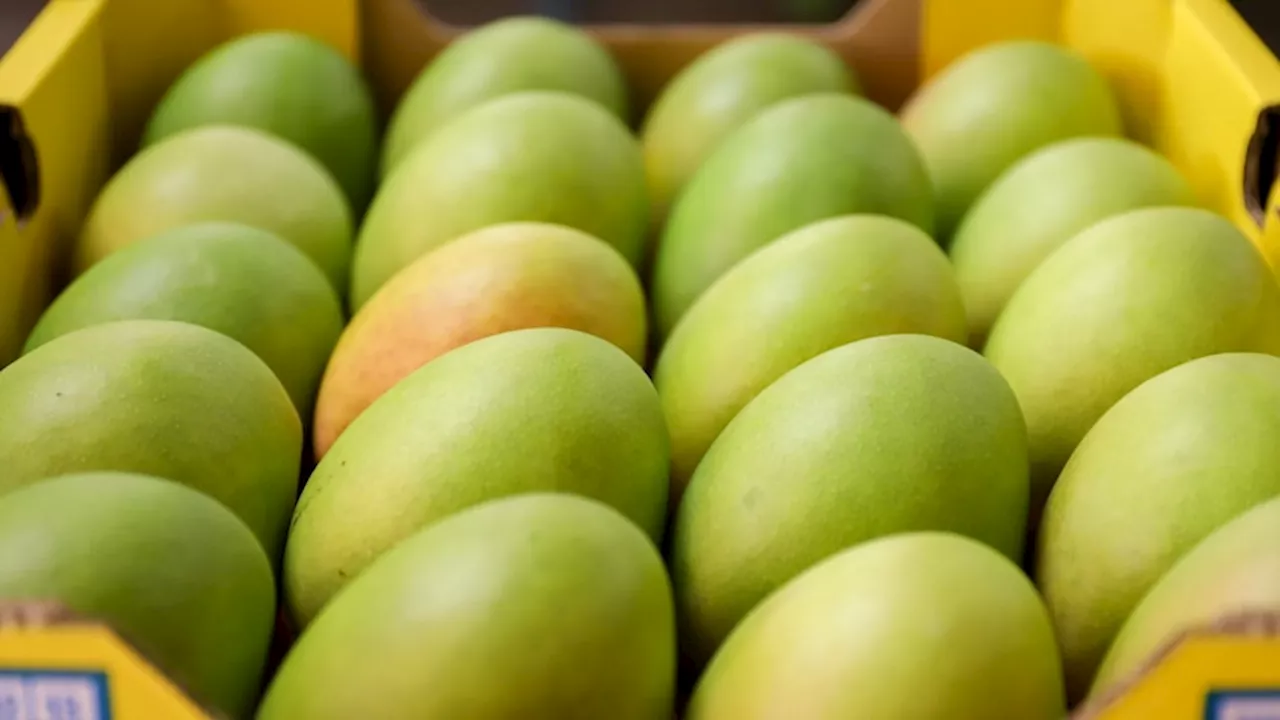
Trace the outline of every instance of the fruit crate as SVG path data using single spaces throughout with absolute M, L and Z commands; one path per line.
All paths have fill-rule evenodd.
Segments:
M 332 44 L 362 65 L 386 111 L 425 63 L 462 30 L 433 18 L 415 0 L 53 0 L 0 60 L 0 303 L 0 366 L 15 357 L 30 327 L 64 277 L 63 263 L 71 240 L 104 181 L 135 148 L 149 110 L 183 69 L 213 46 L 240 33 L 279 28 L 302 30 Z M 819 39 L 856 67 L 869 97 L 894 110 L 919 84 L 965 52 L 993 41 L 1017 38 L 1048 39 L 1077 49 L 1109 77 L 1121 98 L 1129 134 L 1168 156 L 1192 184 L 1202 203 L 1226 216 L 1258 245 L 1273 267 L 1280 268 L 1280 192 L 1273 192 L 1280 158 L 1280 63 L 1231 2 L 1216 0 L 861 0 L 842 19 L 827 25 L 787 25 L 780 29 Z M 1249 717 L 1280 717 L 1280 635 L 1275 617 L 1234 617 L 1192 633 L 1166 650 L 1115 699 L 1080 711 L 1080 717 L 1114 718 Z M 120 640 L 82 620 L 40 623 L 34 632 L 23 609 L 0 612 L 0 665 L 100 669 L 133 717 L 198 717 L 200 713 L 154 677 Z M 589 27 L 615 54 L 628 76 L 640 109 L 672 75 L 701 52 L 735 34 L 768 28 L 760 25 L 679 24 L 614 24 Z M 1273 0 L 1258 0 L 1253 11 L 1239 1 L 1245 14 L 1276 14 Z

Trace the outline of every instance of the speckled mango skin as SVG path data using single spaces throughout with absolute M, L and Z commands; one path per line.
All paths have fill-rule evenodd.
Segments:
M 885 216 L 849 215 L 813 223 L 795 231 L 752 254 L 719 279 L 688 312 L 664 346 L 654 374 L 672 437 L 672 499 L 678 499 L 711 443 L 750 400 L 791 369 L 832 348 L 869 337 L 903 333 L 929 334 L 959 342 L 965 339 L 965 315 L 960 292 L 945 255 L 926 233 L 909 223 Z
M 576 228 L 608 242 L 635 265 L 644 257 L 649 213 L 640 145 L 624 124 L 597 103 L 569 93 L 539 91 L 514 93 L 483 103 L 454 118 L 417 146 L 386 179 L 370 207 L 361 228 L 352 261 L 351 298 L 356 310 L 396 273 L 430 251 L 465 234 L 495 224 L 509 222 L 548 222 Z
M 452 350 L 411 374 L 371 405 L 336 442 L 311 475 L 295 509 L 284 564 L 284 585 L 289 608 L 299 623 L 307 623 L 330 597 L 384 552 L 420 529 L 468 507 L 500 497 L 531 492 L 564 492 L 588 496 L 614 507 L 646 531 L 655 543 L 661 540 L 666 519 L 669 441 L 657 392 L 642 369 L 619 348 L 593 335 L 565 328 L 536 328 L 501 333 Z
M 446 720 L 671 720 L 675 682 L 675 629 L 669 583 L 655 545 L 632 523 L 602 503 L 567 494 L 532 493 L 490 502 L 462 511 L 408 538 L 376 562 L 335 599 L 305 631 L 268 690 L 257 720 L 365 720 L 403 718 Z
M 361 309 L 341 337 L 324 375 L 317 405 L 314 436 L 317 456 L 322 456 L 356 416 L 406 375 L 452 349 L 501 332 L 534 327 L 562 327 L 594 334 L 618 346 L 639 363 L 644 360 L 646 321 L 643 293 L 635 273 L 621 255 L 600 240 L 567 227 L 541 223 L 510 223 L 482 229 L 428 254 L 401 273 Z
M 127 320 L 92 326 L 54 339 L 0 371 L 0 407 L 4 407 L 4 422 L 0 424 L 0 456 L 6 459 L 0 471 L 0 494 L 56 475 L 92 471 L 137 472 L 176 481 L 210 495 L 231 509 L 253 530 L 271 558 L 278 558 L 296 493 L 302 449 L 302 426 L 289 395 L 269 367 L 247 348 L 223 334 L 192 324 L 162 320 Z

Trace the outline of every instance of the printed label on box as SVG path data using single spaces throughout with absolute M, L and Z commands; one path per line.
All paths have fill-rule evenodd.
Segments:
M 103 672 L 89 671 L 80 672 L 55 670 L 14 670 L 0 668 L 0 720 L 110 720 L 111 716 L 106 676 Z
M 1205 716 L 1206 720 L 1280 720 L 1280 689 L 1270 690 L 1215 691 L 1208 694 Z

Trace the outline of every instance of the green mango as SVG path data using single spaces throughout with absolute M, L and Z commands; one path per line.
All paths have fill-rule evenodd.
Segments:
M 1059 663 L 1048 617 L 1031 584 L 1011 561 L 976 541 L 946 533 L 924 532 L 900 534 L 858 545 L 819 564 L 775 592 L 744 620 L 717 654 L 695 690 L 684 720 L 771 720 L 775 718 L 909 720 L 1058 720 L 1066 715 Z
M 341 332 L 344 322 L 340 300 L 320 269 L 301 252 L 270 232 L 232 223 L 201 223 L 170 230 L 122 249 L 96 264 L 67 287 L 43 314 L 26 343 L 26 353 L 74 330 L 117 320 L 142 319 L 176 320 L 210 328 L 233 338 L 255 352 L 274 371 L 291 396 L 301 417 L 309 420 L 322 373 Z
M 1280 357 L 1242 353 L 1215 355 L 1188 362 L 1144 382 L 1108 410 L 1081 441 L 1050 495 L 1041 529 L 1036 576 L 1054 618 L 1070 688 L 1076 698 L 1084 693 L 1109 644 L 1139 600 L 1179 558 L 1214 530 L 1253 505 L 1280 494 L 1280 374 Z
M 385 177 L 423 140 L 456 116 L 484 102 L 512 93 L 533 90 L 564 91 L 594 101 L 624 122 L 628 119 L 628 90 L 622 72 L 608 51 L 581 29 L 548 18 L 536 17 L 511 17 L 491 22 L 462 34 L 424 67 L 400 100 L 390 120 L 382 156 L 382 172 Z
M 137 472 L 176 481 L 212 496 L 236 513 L 255 533 L 271 558 L 278 558 L 296 493 L 302 448 L 302 424 L 286 390 L 264 362 L 238 342 L 215 331 L 187 323 L 159 320 L 127 320 L 91 326 L 52 340 L 0 371 L 0 404 L 5 416 L 0 428 L 0 457 L 7 458 L 0 472 L 0 494 L 52 476 L 89 471 Z
M 826 352 L 790 371 L 750 401 L 714 442 L 693 476 L 676 516 L 671 567 L 682 625 L 682 650 L 691 666 L 705 662 L 743 616 L 767 595 L 819 561 L 852 545 L 888 534 L 917 530 L 953 531 L 986 542 L 1010 558 L 1021 558 L 1028 494 L 1026 430 L 1014 396 L 1000 375 L 976 353 L 954 342 L 923 335 L 891 335 L 861 340 Z
M 663 347 L 654 376 L 672 438 L 672 500 L 678 499 L 708 447 L 743 406 L 786 372 L 826 350 L 866 337 L 904 333 L 932 334 L 962 343 L 966 337 L 964 309 L 947 257 L 921 229 L 897 219 L 868 215 L 833 218 L 807 225 L 753 253 L 715 282 L 691 308 Z
M 1089 138 L 1063 141 L 1031 154 L 1008 169 L 976 201 L 957 230 L 949 249 L 968 313 L 973 346 L 981 347 L 993 323 L 1017 288 L 1036 267 L 1057 248 L 1086 228 L 1113 215 L 1146 207 L 1195 205 L 1195 198 L 1188 184 L 1165 158 L 1142 146 L 1120 138 Z
M 997 320 L 984 351 L 1016 392 L 1028 425 L 1032 467 L 1032 509 L 1037 515 L 1064 464 L 1090 427 L 1120 398 L 1149 378 L 1197 357 L 1226 352 L 1280 352 L 1280 292 L 1266 263 L 1250 241 L 1225 219 L 1208 211 L 1188 208 L 1154 208 L 1131 211 L 1095 224 L 1067 242 L 1040 265 L 1017 290 Z
M 359 308 L 393 275 L 430 250 L 467 233 L 501 222 L 534 221 L 563 225 L 581 230 L 610 244 L 634 265 L 643 257 L 648 217 L 643 162 L 638 142 L 620 121 L 594 102 L 562 92 L 522 92 L 503 96 L 461 114 L 422 143 L 387 179 L 372 203 L 360 232 L 353 261 L 351 296 L 353 307 Z
M 335 593 L 384 552 L 419 529 L 467 507 L 498 497 L 533 491 L 573 492 L 598 499 L 618 509 L 656 540 L 662 538 L 667 500 L 669 455 L 667 435 L 657 394 L 643 370 L 623 351 L 607 341 L 574 329 L 540 328 L 503 333 L 467 344 L 424 365 L 375 401 L 337 439 L 306 484 L 294 514 L 284 564 L 285 599 L 299 624 L 306 624 Z
M 928 233 L 933 229 L 932 193 L 925 167 L 915 147 L 892 116 L 868 100 L 841 94 L 824 93 L 790 99 L 762 111 L 723 140 L 692 177 L 676 201 L 657 248 L 651 289 L 657 330 L 665 338 L 682 315 L 715 280 L 750 253 L 793 230 L 821 219 L 856 213 L 883 214 L 908 221 Z
M 280 137 L 305 150 L 323 164 L 341 186 L 351 206 L 362 211 L 373 192 L 377 159 L 378 121 L 371 92 L 357 67 L 334 48 L 305 34 L 285 30 L 249 34 L 224 43 L 195 62 L 170 87 L 153 112 L 143 139 L 144 148 L 192 127 L 221 124 L 252 127 Z
M 1169 570 L 1142 599 L 1122 627 L 1107 653 L 1094 682 L 1090 697 L 1102 695 L 1130 676 L 1180 634 L 1208 625 L 1232 621 L 1249 612 L 1274 613 L 1280 605 L 1280 499 L 1271 499 L 1236 517 L 1201 541 Z
M 301 635 L 267 692 L 257 720 L 385 718 L 615 720 L 668 720 L 672 717 L 675 674 L 675 631 L 670 590 L 659 553 L 645 534 L 619 513 L 593 500 L 558 494 L 528 494 L 481 504 L 412 535 L 374 563 L 337 597 Z
M 668 83 L 651 107 L 640 132 L 654 217 L 660 220 L 682 187 L 724 137 L 764 109 L 786 99 L 814 93 L 859 93 L 859 84 L 852 70 L 830 49 L 805 37 L 780 32 L 750 33 L 725 42 L 702 54 Z
M 275 619 L 275 587 L 270 564 L 250 529 L 217 501 L 179 484 L 147 476 L 112 472 L 64 475 L 19 489 L 0 498 L 0 597 L 58 601 L 74 612 L 106 623 L 199 702 L 236 717 L 248 717 L 257 697 Z
M 1070 138 L 1090 136 L 1122 136 L 1123 128 L 1119 107 L 1105 78 L 1072 50 L 1042 42 L 1017 40 L 987 45 L 963 56 L 921 87 L 902 109 L 901 116 L 904 127 L 920 149 L 930 172 L 936 197 L 937 236 L 945 245 L 974 200 L 1011 165 L 1037 149 Z
M 77 240 L 72 261 L 77 275 L 122 247 L 183 225 L 212 221 L 240 223 L 272 232 L 299 248 L 321 268 L 339 293 L 345 293 L 352 246 L 352 214 L 339 186 L 320 163 L 297 147 L 263 132 L 246 127 L 206 126 L 176 134 L 139 152 L 107 182 L 92 207 Z

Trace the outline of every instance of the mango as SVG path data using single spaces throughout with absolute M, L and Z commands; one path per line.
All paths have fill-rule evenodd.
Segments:
M 399 273 L 364 305 L 343 334 L 325 373 L 315 420 L 316 456 L 322 456 L 356 416 L 405 376 L 447 351 L 481 338 L 511 330 L 535 327 L 565 327 L 595 334 L 622 348 L 637 362 L 643 362 L 646 346 L 646 311 L 643 291 L 633 269 L 617 251 L 590 235 L 566 227 L 542 223 L 508 223 L 480 229 L 423 256 Z
M 714 283 L 689 310 L 663 347 L 654 376 L 672 439 L 672 498 L 678 500 L 701 458 L 721 431 L 749 401 L 785 373 L 822 352 L 867 337 L 905 333 L 930 334 L 963 343 L 966 336 L 964 311 L 959 291 L 944 253 L 917 227 L 893 218 L 866 215 L 837 217 L 803 227 L 753 253 Z
M 504 95 L 527 90 L 564 91 L 592 100 L 624 122 L 628 119 L 628 92 L 622 73 L 608 51 L 580 29 L 551 19 L 538 17 L 511 17 L 489 23 L 463 34 L 431 61 L 408 88 L 391 118 L 382 155 L 382 173 L 386 177 L 415 146 L 454 117 L 475 106 Z
M 48 342 L 0 371 L 0 407 L 4 408 L 4 423 L 0 424 L 0 456 L 7 458 L 0 473 L 0 492 L 4 494 L 47 477 L 87 471 L 119 471 L 141 473 L 176 481 L 212 496 L 228 507 L 251 528 L 271 557 L 278 557 L 296 492 L 302 444 L 301 423 L 288 394 L 267 365 L 243 345 L 217 332 L 187 323 L 159 320 L 126 320 L 81 329 Z
M 372 203 L 359 235 L 353 261 L 352 302 L 357 309 L 399 270 L 444 242 L 489 225 L 512 221 L 538 221 L 569 226 L 605 240 L 634 264 L 643 256 L 648 214 L 643 165 L 639 145 L 623 124 L 593 101 L 560 92 L 524 92 L 507 95 L 465 112 L 433 134 L 389 176 Z
M 1172 567 L 1144 597 L 1126 621 L 1109 650 L 1094 682 L 1090 696 L 1101 695 L 1142 667 L 1154 654 L 1182 633 L 1251 612 L 1275 612 L 1280 600 L 1280 499 L 1272 499 L 1245 512 L 1206 537 Z
M 762 110 L 784 100 L 813 93 L 859 93 L 857 78 L 837 54 L 820 44 L 796 35 L 769 32 L 747 34 L 712 48 L 683 69 L 665 87 L 650 109 L 640 133 L 654 217 L 661 219 L 679 191 L 722 139 Z
M 1188 184 L 1165 158 L 1142 146 L 1120 138 L 1087 138 L 1064 141 L 1034 152 L 1008 169 L 978 198 L 958 228 L 949 249 L 968 314 L 973 346 L 981 348 L 997 316 L 1022 282 L 1052 252 L 1087 227 L 1116 214 L 1147 207 L 1195 205 L 1195 199 Z
M 706 661 L 734 627 L 760 600 L 812 565 L 848 547 L 884 535 L 913 530 L 946 530 L 972 537 L 1015 559 L 1021 557 L 1028 493 L 1026 433 L 1016 399 L 1000 375 L 976 353 L 954 342 L 923 335 L 895 335 L 865 339 L 825 352 L 785 374 L 746 405 L 717 438 L 695 472 L 676 517 L 671 566 L 682 627 L 682 651 L 691 667 Z
M 769 597 L 735 630 L 701 679 L 685 716 L 686 720 L 748 720 L 789 717 L 823 720 L 870 717 L 879 720 L 1057 720 L 1065 716 L 1062 682 L 1051 626 L 1033 587 L 1013 563 L 979 542 L 948 533 L 923 532 L 895 535 L 851 548 L 815 566 Z
M 413 535 L 373 564 L 319 615 L 284 661 L 265 698 L 258 720 L 385 718 L 467 718 L 471 720 L 530 718 L 667 720 L 672 716 L 675 673 L 675 632 L 670 589 L 659 554 L 645 534 L 615 510 L 594 501 L 569 495 L 531 494 L 486 503 L 457 514 Z
M 190 128 L 217 124 L 250 126 L 296 144 L 324 165 L 338 183 L 353 208 L 363 209 L 372 194 L 377 160 L 377 119 L 371 92 L 354 64 L 331 46 L 300 32 L 274 31 L 247 35 L 220 45 L 193 64 L 170 87 L 153 112 L 143 138 L 144 148 Z
M 149 319 L 182 321 L 222 332 L 256 353 L 274 372 L 289 393 L 301 417 L 309 418 L 324 366 L 343 328 L 343 314 L 337 295 L 319 268 L 298 250 L 270 232 L 232 223 L 202 223 L 176 228 L 123 248 L 88 270 L 62 292 L 40 318 L 25 346 L 28 353 L 56 338 L 82 328 L 118 320 Z
M 994 326 L 984 352 L 1016 392 L 1028 424 L 1032 469 L 1032 508 L 1038 514 L 1055 480 L 1079 441 L 1105 411 L 1145 380 L 1194 358 L 1225 352 L 1280 352 L 1280 292 L 1266 264 L 1252 244 L 1231 223 L 1208 211 L 1186 208 L 1154 208 L 1132 211 L 1097 223 L 1073 238 L 1039 265 L 1013 295 Z
M 0 497 L 0 597 L 58 601 L 75 612 L 107 623 L 200 702 L 236 717 L 247 717 L 257 696 L 275 618 L 275 587 L 270 564 L 249 528 L 219 503 L 198 492 L 169 481 L 133 474 L 101 472 L 54 477 Z
M 960 58 L 920 88 L 901 110 L 902 123 L 923 154 L 936 193 L 937 237 L 945 244 L 970 206 L 990 184 L 1017 161 L 1040 148 L 1065 139 L 1090 136 L 1122 136 L 1122 121 L 1116 100 L 1105 78 L 1090 66 L 1086 60 L 1067 49 L 1036 41 L 1011 41 L 984 46 Z
M 206 126 L 177 134 L 139 152 L 109 180 L 94 203 L 77 240 L 72 264 L 78 275 L 108 255 L 128 245 L 182 225 L 206 221 L 236 222 L 272 232 L 299 248 L 321 268 L 339 293 L 345 293 L 352 235 L 352 215 L 341 190 L 323 166 L 299 148 L 259 131 L 244 127 Z
M 656 540 L 662 537 L 667 499 L 668 439 L 657 394 L 641 368 L 619 348 L 595 336 L 569 329 L 543 328 L 514 331 L 479 340 L 443 355 L 405 378 L 362 413 L 326 454 L 307 483 L 295 511 L 284 562 L 284 588 L 292 615 L 306 624 L 334 593 L 385 551 L 423 527 L 463 509 L 494 498 L 534 491 L 572 492 L 601 500 L 622 512 Z
M 1036 576 L 1053 615 L 1073 696 L 1084 693 L 1108 646 L 1132 610 L 1168 568 L 1207 535 L 1253 505 L 1280 494 L 1280 449 L 1274 441 L 1280 434 L 1280 359 L 1269 355 L 1241 353 L 1215 355 L 1188 362 L 1146 381 L 1109 409 L 1082 440 L 1052 491 L 1042 523 Z
M 651 290 L 657 329 L 664 338 L 703 291 L 732 266 L 757 249 L 791 231 L 821 219 L 856 213 L 882 214 L 906 220 L 928 233 L 933 227 L 932 199 L 928 176 L 917 150 L 892 116 L 869 101 L 847 95 L 826 93 L 811 95 L 781 102 L 763 111 L 725 138 L 689 181 L 675 203 L 656 251 Z

